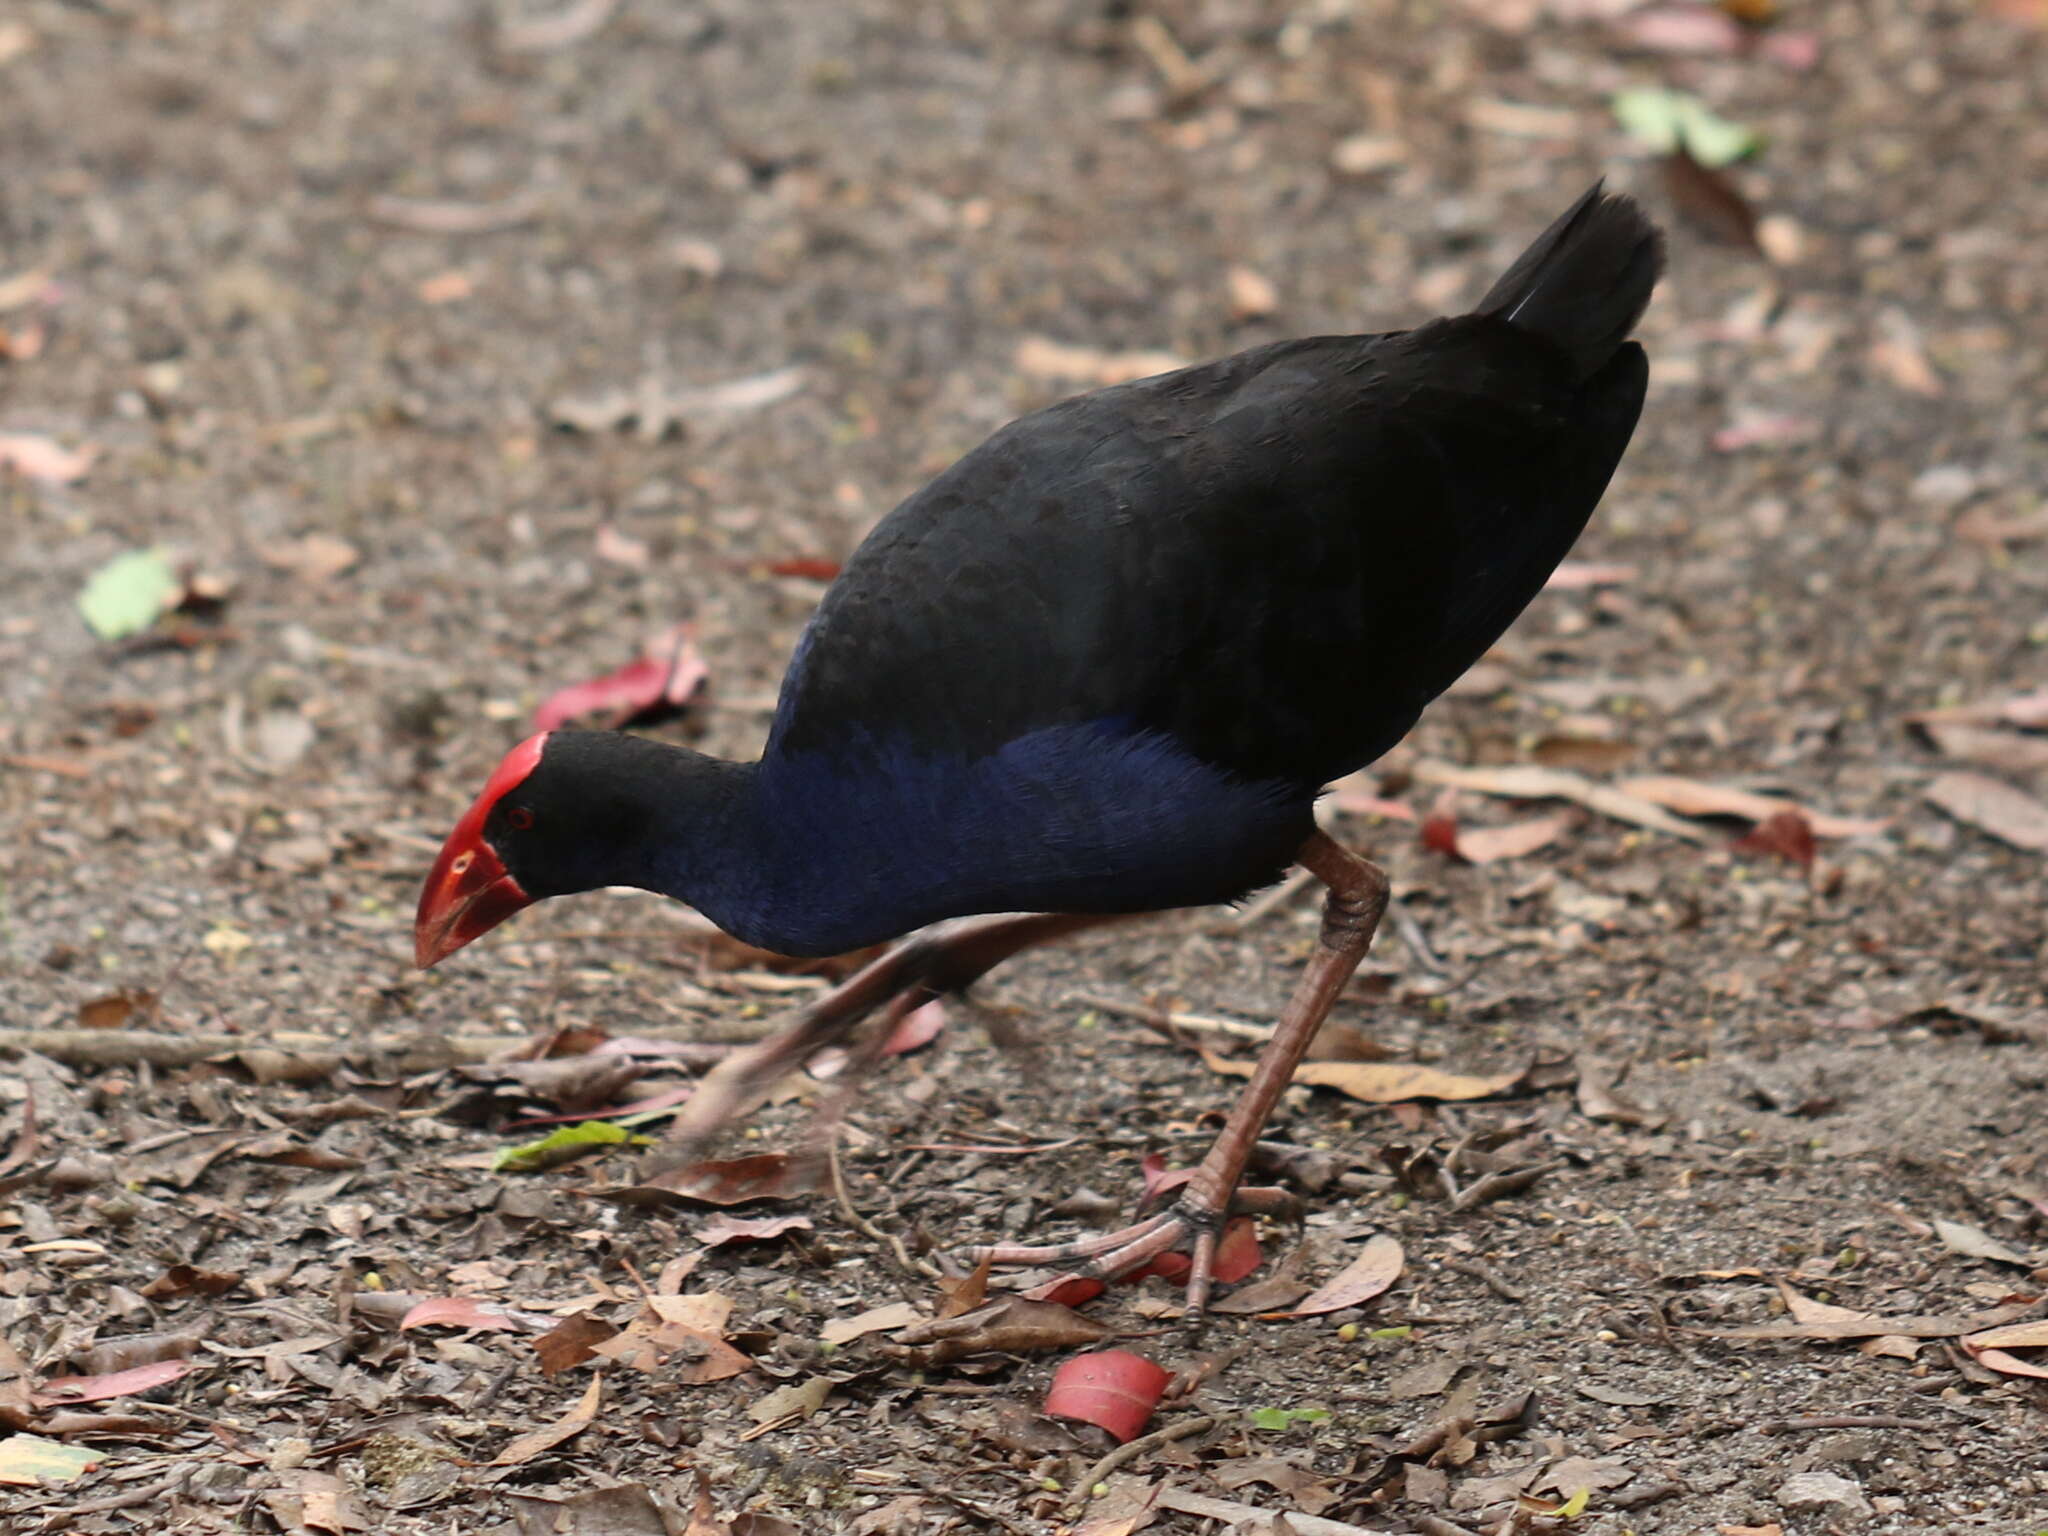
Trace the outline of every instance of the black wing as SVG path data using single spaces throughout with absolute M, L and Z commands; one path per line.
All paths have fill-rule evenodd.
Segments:
M 1043 726 L 1105 719 L 1168 734 L 1204 760 L 1246 777 L 1319 784 L 1372 760 L 1405 733 L 1427 703 L 1478 658 L 1530 600 L 1582 530 L 1630 437 L 1644 396 L 1646 361 L 1631 343 L 1582 383 L 1560 350 L 1494 317 L 1466 316 L 1391 335 L 1297 340 L 1068 401 L 1012 423 L 890 513 L 855 553 L 806 631 L 785 683 L 769 751 L 826 749 L 863 735 L 976 757 Z

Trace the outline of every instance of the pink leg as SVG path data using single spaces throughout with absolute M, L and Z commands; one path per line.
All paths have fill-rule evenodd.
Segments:
M 1128 1272 L 1192 1239 L 1193 1253 L 1185 1297 L 1190 1314 L 1204 1309 L 1212 1283 L 1215 1245 L 1260 1132 L 1339 993 L 1365 955 L 1387 903 L 1389 884 L 1384 872 L 1317 831 L 1304 843 L 1297 861 L 1328 886 L 1319 945 L 1217 1140 L 1172 1209 L 1116 1232 L 1054 1247 L 1002 1246 L 974 1249 L 971 1258 L 1005 1264 L 1062 1264 L 1085 1260 L 1084 1272 L 1111 1278 Z M 1263 1197 L 1264 1191 L 1243 1191 L 1247 1197 Z

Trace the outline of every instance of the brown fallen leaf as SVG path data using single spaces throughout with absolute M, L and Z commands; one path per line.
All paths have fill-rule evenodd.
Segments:
M 648 1298 L 642 1312 L 617 1336 L 592 1345 L 593 1353 L 644 1372 L 662 1369 L 684 1385 L 698 1385 L 735 1376 L 753 1367 L 751 1358 L 724 1340 L 724 1324 L 733 1306 L 731 1299 L 713 1292 L 680 1296 L 656 1296 Z
M 2048 739 L 1969 724 L 1934 721 L 1923 723 L 1920 728 L 1933 746 L 1945 756 L 2005 772 L 2024 774 L 2048 770 Z
M 540 54 L 558 51 L 596 34 L 609 20 L 617 8 L 618 0 L 570 0 L 567 4 L 547 14 L 501 21 L 492 38 L 500 51 L 517 54 Z
M 1589 773 L 1609 773 L 1624 766 L 1638 755 L 1640 750 L 1633 742 L 1596 736 L 1556 735 L 1538 740 L 1529 752 L 1533 760 L 1543 767 Z
M 1654 1129 L 1665 1124 L 1669 1116 L 1641 1108 L 1622 1096 L 1607 1074 L 1584 1057 L 1580 1059 L 1576 1091 L 1578 1108 L 1588 1119 L 1631 1125 L 1646 1129 Z
M 1821 423 L 1813 418 L 1787 413 L 1741 411 L 1730 425 L 1715 432 L 1708 441 L 1715 451 L 1725 453 L 1737 452 L 1753 447 L 1805 442 L 1818 437 L 1822 430 Z
M 1757 237 L 1757 214 L 1724 171 L 1701 165 L 1683 144 L 1660 162 L 1666 189 L 1680 214 L 1713 239 L 1762 257 L 1763 251 Z
M 800 1382 L 789 1383 L 771 1391 L 750 1405 L 747 1410 L 748 1416 L 758 1425 L 805 1419 L 818 1411 L 829 1397 L 834 1384 L 830 1377 L 814 1375 Z
M 1771 855 L 1781 858 L 1810 873 L 1817 859 L 1817 845 L 1813 827 L 1805 813 L 1795 808 L 1778 811 L 1736 840 L 1732 846 L 1739 852 Z
M 1539 850 L 1569 831 L 1580 820 L 1577 813 L 1569 811 L 1497 827 L 1459 828 L 1455 833 L 1454 850 L 1458 858 L 1475 865 L 1522 857 Z
M 241 1283 L 242 1276 L 236 1273 L 207 1271 L 185 1264 L 174 1264 L 138 1292 L 150 1300 L 169 1300 L 195 1294 L 212 1297 L 225 1294 Z
M 508 1444 L 490 1464 L 494 1466 L 518 1466 L 577 1435 L 594 1420 L 601 1400 L 603 1375 L 594 1374 L 582 1396 L 564 1417 L 552 1424 L 518 1437 Z
M 1736 818 L 1761 823 L 1788 810 L 1802 813 L 1815 835 L 1832 839 L 1872 836 L 1890 827 L 1889 819 L 1848 818 L 1821 813 L 1784 798 L 1672 775 L 1654 775 L 1628 779 L 1615 786 L 1624 793 L 1687 816 Z
M 1545 583 L 1545 590 L 1554 591 L 1586 590 L 1604 586 L 1625 584 L 1636 580 L 1641 570 L 1636 565 L 1565 560 L 1555 567 Z
M 1385 1292 L 1399 1279 L 1405 1264 L 1405 1252 L 1399 1241 L 1386 1234 L 1375 1234 L 1345 1268 L 1284 1315 L 1292 1317 L 1316 1316 L 1358 1305 Z
M 839 1347 L 871 1333 L 907 1328 L 923 1320 L 917 1305 L 906 1301 L 871 1308 L 850 1317 L 835 1319 L 825 1325 L 819 1335 L 821 1342 Z
M 1936 1217 L 1931 1220 L 1937 1237 L 1951 1251 L 1966 1257 L 1994 1261 L 2031 1269 L 2035 1259 L 1997 1240 L 1977 1227 Z
M 1961 1342 L 1980 1348 L 2048 1348 L 2048 1319 L 2037 1319 L 2032 1321 L 2002 1325 L 1966 1334 Z
M 1157 351 L 1107 352 L 1093 348 L 1062 343 L 1043 336 L 1028 336 L 1019 343 L 1012 358 L 1013 366 L 1028 377 L 1060 381 L 1083 381 L 1105 386 L 1123 383 L 1179 369 L 1185 362 L 1173 354 Z
M 2029 693 L 1913 712 L 1903 718 L 1909 723 L 1949 722 L 1986 725 L 2004 724 L 2026 729 L 2048 729 L 2048 686 Z
M 1561 799 L 1578 803 L 1601 815 L 1703 844 L 1715 840 L 1712 834 L 1669 813 L 1661 807 L 1616 787 L 1599 784 L 1574 773 L 1533 764 L 1467 768 L 1423 758 L 1411 769 L 1416 780 L 1514 799 Z
M 553 1328 L 535 1339 L 534 1345 L 544 1373 L 553 1375 L 596 1357 L 596 1346 L 616 1336 L 619 1331 L 617 1327 L 589 1312 L 580 1312 L 563 1319 Z
M 1007 1295 L 957 1317 L 918 1324 L 903 1330 L 881 1349 L 887 1356 L 920 1369 L 941 1365 L 976 1354 L 994 1352 L 1020 1354 L 1079 1348 L 1110 1336 L 1112 1329 L 1061 1304 Z
M 411 198 L 381 193 L 370 198 L 364 208 L 370 220 L 404 230 L 430 234 L 455 235 L 488 233 L 514 228 L 534 220 L 541 212 L 541 200 L 535 193 L 522 193 L 495 203 L 485 203 Z
M 1940 775 L 1924 789 L 1925 798 L 1952 817 L 2023 850 L 2048 853 L 2048 805 L 2003 782 L 1978 773 L 1957 771 Z
M 1387 1104 L 1420 1099 L 1459 1101 L 1491 1097 L 1512 1092 L 1527 1079 L 1527 1069 L 1484 1077 L 1456 1074 L 1417 1064 L 1307 1061 L 1295 1070 L 1293 1083 L 1332 1088 L 1362 1102 Z M 1205 1049 L 1201 1053 L 1208 1068 L 1223 1075 L 1250 1078 L 1255 1063 L 1221 1057 Z
M 992 1259 L 984 1258 L 969 1275 L 962 1277 L 941 1276 L 936 1282 L 943 1297 L 936 1315 L 938 1321 L 962 1316 L 986 1304 L 988 1286 L 993 1267 Z
M 2005 1351 L 1994 1348 L 1972 1347 L 1966 1339 L 1963 1343 L 1965 1349 L 1978 1364 L 2003 1374 L 2043 1379 L 2048 1379 L 2048 1363 L 2013 1355 Z
M 640 1187 L 659 1191 L 684 1200 L 719 1206 L 729 1206 L 761 1200 L 791 1199 L 817 1188 L 820 1172 L 813 1159 L 792 1159 L 787 1153 L 766 1153 L 732 1160 L 700 1161 L 650 1176 Z

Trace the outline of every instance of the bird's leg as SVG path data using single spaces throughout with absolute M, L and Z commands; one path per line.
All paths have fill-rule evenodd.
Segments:
M 966 987 L 1000 963 L 1027 948 L 1114 919 L 1094 915 L 1032 914 L 972 918 L 936 925 L 911 937 L 797 1011 L 785 1029 L 721 1061 L 699 1084 L 650 1162 L 649 1172 L 676 1165 L 692 1147 L 753 1106 L 771 1086 L 823 1048 L 841 1040 L 877 1009 L 889 1004 L 897 1017 L 926 1001 Z
M 1341 990 L 1366 954 L 1389 897 L 1389 882 L 1380 868 L 1344 849 L 1319 830 L 1306 841 L 1296 858 L 1328 887 L 1318 945 L 1220 1135 L 1171 1209 L 1119 1231 L 1056 1247 L 1001 1246 L 974 1250 L 971 1257 L 1003 1264 L 1063 1264 L 1083 1260 L 1082 1273 L 1108 1278 L 1131 1272 L 1192 1238 L 1193 1246 L 1186 1296 L 1189 1313 L 1204 1309 L 1212 1282 L 1216 1242 L 1260 1132 Z M 1243 1191 L 1254 1202 L 1264 1191 Z

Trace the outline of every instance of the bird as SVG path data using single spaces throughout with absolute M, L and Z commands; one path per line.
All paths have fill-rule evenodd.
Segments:
M 1289 339 L 1065 400 L 1010 422 L 878 521 L 829 587 L 795 647 L 759 760 L 739 763 L 626 732 L 547 730 L 510 749 L 447 839 L 423 888 L 415 924 L 417 963 L 430 967 L 535 901 L 610 886 L 636 887 L 681 899 L 742 942 L 790 956 L 825 956 L 903 940 L 796 1013 L 779 1035 L 730 1056 L 697 1085 L 674 1134 L 695 1145 L 823 1047 L 973 981 L 1020 950 L 1128 916 L 1238 901 L 1300 865 L 1326 888 L 1318 939 L 1243 1093 L 1175 1204 L 1117 1231 L 1059 1245 L 979 1247 L 970 1256 L 1004 1264 L 1059 1262 L 1111 1278 L 1188 1248 L 1187 1312 L 1207 1306 L 1220 1227 L 1234 1210 L 1271 1208 L 1278 1192 L 1240 1189 L 1255 1140 L 1339 993 L 1366 953 L 1390 895 L 1386 873 L 1319 830 L 1313 808 L 1328 783 L 1381 757 L 1520 614 L 1582 533 L 1633 435 L 1646 394 L 1648 359 L 1632 336 L 1663 270 L 1663 235 L 1634 201 L 1594 183 L 1512 263 L 1471 312 L 1394 332 Z

